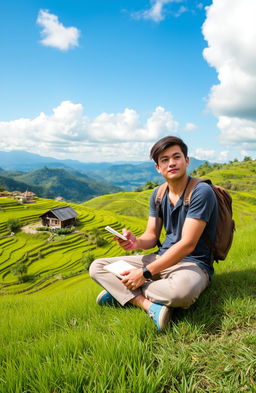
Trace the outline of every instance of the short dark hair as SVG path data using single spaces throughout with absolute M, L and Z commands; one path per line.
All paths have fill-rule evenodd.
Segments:
M 183 140 L 177 137 L 173 136 L 166 136 L 161 139 L 152 146 L 150 153 L 150 158 L 154 160 L 157 165 L 158 163 L 158 158 L 160 153 L 161 153 L 168 148 L 172 146 L 176 145 L 180 146 L 181 150 L 185 157 L 186 158 L 188 153 L 188 149 L 186 144 L 183 141 Z

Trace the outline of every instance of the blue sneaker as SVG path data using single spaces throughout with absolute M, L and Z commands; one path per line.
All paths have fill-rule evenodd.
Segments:
M 119 302 L 108 292 L 105 290 L 104 290 L 100 292 L 96 299 L 96 303 L 100 305 L 101 306 L 121 306 Z
M 171 309 L 163 305 L 155 303 L 153 303 L 149 308 L 147 312 L 148 312 L 148 314 L 155 324 L 157 328 L 159 331 L 164 329 L 167 327 L 171 314 Z

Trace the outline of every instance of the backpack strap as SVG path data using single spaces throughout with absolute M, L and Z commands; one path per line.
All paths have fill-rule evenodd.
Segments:
M 184 196 L 183 199 L 183 205 L 185 206 L 189 206 L 190 204 L 191 196 L 193 192 L 196 185 L 202 182 L 205 182 L 211 185 L 212 183 L 210 179 L 194 178 L 190 177 L 189 181 L 185 190 Z
M 158 239 L 157 243 L 158 247 L 161 247 L 160 236 L 161 231 L 162 227 L 162 223 L 160 221 L 160 214 L 159 216 L 160 211 L 160 207 L 164 196 L 168 188 L 168 183 L 166 182 L 159 186 L 158 190 L 157 191 L 155 199 L 156 211 L 156 232 Z
M 190 178 L 189 182 L 185 190 L 183 201 L 183 205 L 187 207 L 189 207 L 192 194 L 196 185 L 202 182 L 204 182 L 210 185 L 212 185 L 212 183 L 210 179 L 194 178 Z M 203 235 L 206 242 L 211 251 L 213 252 L 213 246 L 209 238 L 206 234 L 207 233 L 203 232 Z

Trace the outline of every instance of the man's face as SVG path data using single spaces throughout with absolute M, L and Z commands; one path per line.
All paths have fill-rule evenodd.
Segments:
M 180 146 L 175 145 L 168 148 L 158 155 L 158 164 L 156 164 L 156 168 L 161 175 L 167 180 L 178 180 L 185 176 L 187 167 L 189 163 L 189 158 L 184 156 L 183 152 L 181 150 Z

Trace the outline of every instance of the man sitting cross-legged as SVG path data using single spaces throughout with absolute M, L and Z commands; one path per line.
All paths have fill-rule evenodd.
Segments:
M 154 160 L 157 171 L 164 177 L 168 184 L 167 191 L 162 200 L 160 212 L 160 220 L 166 231 L 166 239 L 155 254 L 121 257 L 121 258 L 137 268 L 122 273 L 126 278 L 120 279 L 113 274 L 105 270 L 104 266 L 120 259 L 120 257 L 96 259 L 90 266 L 90 276 L 105 289 L 97 296 L 97 303 L 101 305 L 112 304 L 119 304 L 123 306 L 130 304 L 140 307 L 145 310 L 154 322 L 158 330 L 162 330 L 168 325 L 172 307 L 189 308 L 209 284 L 210 277 L 213 273 L 213 256 L 210 248 L 205 240 L 205 236 L 213 243 L 215 238 L 217 217 L 217 202 L 214 192 L 207 183 L 199 183 L 193 191 L 189 207 L 183 203 L 184 193 L 189 180 L 187 173 L 187 168 L 189 161 L 187 154 L 187 147 L 181 139 L 173 136 L 168 136 L 161 139 L 152 147 L 150 156 Z M 136 237 L 131 231 L 123 229 L 123 233 L 127 239 L 114 238 L 124 250 L 144 250 L 154 248 L 158 241 L 158 232 L 156 226 L 156 205 L 155 200 L 157 189 L 152 192 L 150 203 L 150 212 L 146 229 L 140 237 Z

